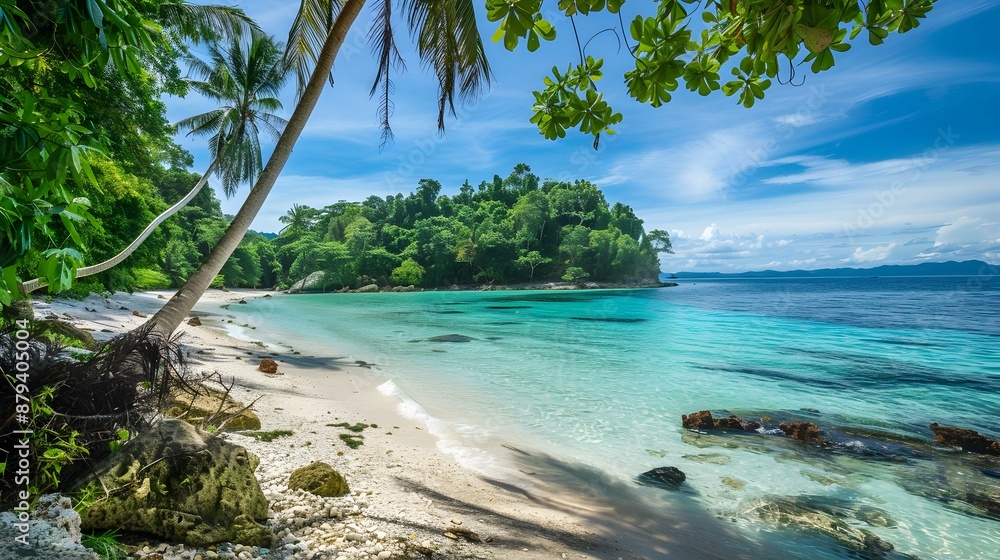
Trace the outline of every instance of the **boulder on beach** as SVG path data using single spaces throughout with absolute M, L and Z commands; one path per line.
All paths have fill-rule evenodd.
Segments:
M 83 349 L 90 350 L 95 350 L 99 349 L 99 345 L 90 333 L 64 321 L 53 319 L 34 321 L 33 326 L 33 331 L 40 333 L 46 331 L 51 333 L 80 341 L 83 345 Z
M 246 406 L 241 402 L 234 399 L 222 391 L 215 390 L 204 386 L 194 385 L 192 389 L 196 394 L 183 390 L 174 390 L 169 394 L 164 414 L 168 418 L 180 418 L 193 424 L 201 424 L 210 423 L 217 426 L 225 422 L 221 430 L 226 431 L 259 430 L 262 426 L 259 417 L 250 410 L 245 410 Z
M 678 490 L 683 482 L 686 480 L 686 476 L 679 468 L 669 466 L 652 469 L 639 475 L 636 479 L 640 484 L 655 486 L 671 490 Z
M 274 539 L 265 524 L 268 514 L 268 503 L 253 472 L 260 461 L 243 447 L 237 446 L 180 420 L 168 419 L 151 428 L 96 465 L 93 474 L 78 486 L 84 487 L 89 481 L 112 491 L 107 498 L 97 502 L 82 513 L 82 526 L 85 531 L 104 531 L 113 529 L 142 533 L 194 546 L 207 546 L 223 542 L 237 543 L 252 546 L 270 547 Z
M 379 292 L 379 288 L 377 284 L 367 284 L 369 285 L 362 286 L 355 290 L 356 293 L 370 293 Z
M 258 371 L 268 374 L 276 374 L 278 371 L 278 366 L 275 360 L 269 358 L 265 358 L 261 360 L 258 366 Z
M 310 274 L 305 278 L 295 283 L 289 288 L 288 293 L 296 293 L 322 291 L 324 285 L 325 273 L 322 271 L 317 271 Z
M 973 430 L 960 428 L 952 426 L 945 426 L 933 423 L 928 427 L 935 433 L 935 441 L 943 444 L 958 447 L 968 452 L 991 455 L 1000 455 L 1000 442 Z
M 32 519 L 28 522 L 31 547 L 22 547 L 14 539 L 24 535 L 18 526 L 20 521 L 14 511 L 0 513 L 0 542 L 5 543 L 0 549 L 0 560 L 19 560 L 27 558 L 41 558 L 38 554 L 44 552 L 46 558 L 56 558 L 60 560 L 101 560 L 93 550 L 82 546 L 81 518 L 73 508 L 70 498 L 56 494 L 50 494 L 39 498 L 35 507 Z
M 337 471 L 327 464 L 322 462 L 315 462 L 309 465 L 299 468 L 292 472 L 289 478 L 288 489 L 302 489 L 320 497 L 336 497 L 348 494 L 350 490 L 346 479 Z
M 191 326 L 201 326 L 202 322 L 200 318 L 196 316 L 190 319 L 187 324 Z

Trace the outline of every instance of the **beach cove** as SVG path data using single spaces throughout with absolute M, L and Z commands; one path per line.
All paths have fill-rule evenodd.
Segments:
M 997 327 L 986 311 L 995 293 L 958 280 L 901 281 L 862 279 L 859 283 L 747 284 L 691 282 L 674 289 L 565 292 L 445 292 L 287 296 L 273 293 L 212 291 L 193 312 L 203 325 L 183 327 L 193 368 L 236 377 L 235 398 L 255 404 L 265 430 L 289 429 L 295 434 L 266 444 L 238 435 L 224 436 L 261 457 L 258 478 L 276 511 L 300 506 L 280 487 L 290 470 L 319 459 L 344 472 L 363 505 L 343 504 L 343 515 L 380 519 L 374 534 L 437 547 L 445 558 L 576 558 L 852 558 L 870 539 L 886 558 L 987 558 L 996 536 L 987 498 L 992 460 L 933 446 L 929 422 L 952 423 L 994 435 L 997 352 L 988 344 Z M 708 408 L 766 422 L 757 433 L 682 430 L 679 416 Z M 124 329 L 141 321 L 121 306 L 147 314 L 159 304 L 156 294 L 137 294 L 106 304 L 94 329 Z M 688 478 L 678 492 L 635 484 L 640 472 L 667 465 L 681 468 Z M 832 442 L 827 448 L 782 436 L 776 425 L 788 421 L 814 421 Z M 290 530 L 307 544 L 343 530 L 327 513 Z M 782 515 L 815 515 L 843 522 L 844 532 L 831 535 L 780 520 Z M 845 301 L 860 288 L 889 302 L 877 311 L 825 305 L 830 300 Z M 341 438 L 341 423 L 378 425 L 364 430 L 364 445 L 351 450 Z M 448 527 L 465 527 L 491 542 L 473 543 L 443 536 Z M 912 302 L 934 302 L 936 314 L 914 325 Z M 279 376 L 262 375 L 255 366 L 266 357 L 277 360 Z M 60 311 L 85 320 L 98 301 Z M 972 487 L 955 487 L 954 475 L 973 467 Z M 771 294 L 762 308 L 762 289 Z

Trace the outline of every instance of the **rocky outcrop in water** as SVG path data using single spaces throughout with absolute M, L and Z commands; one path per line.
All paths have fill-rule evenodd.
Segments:
M 824 432 L 817 426 L 810 422 L 792 422 L 788 423 L 783 423 L 778 426 L 785 434 L 786 436 L 803 442 L 826 446 L 831 445 L 824 437 Z
M 636 480 L 642 484 L 655 486 L 671 490 L 678 490 L 683 482 L 686 480 L 686 476 L 680 469 L 671 466 L 667 466 L 653 469 L 639 475 Z
M 94 475 L 111 493 L 107 499 L 98 502 L 82 513 L 82 529 L 89 531 L 120 530 L 143 533 L 196 546 L 227 542 L 269 547 L 274 539 L 265 524 L 268 514 L 268 503 L 254 474 L 259 460 L 244 449 L 179 420 L 164 420 L 97 464 Z
M 700 430 L 720 429 L 746 431 L 755 431 L 761 427 L 761 423 L 756 421 L 746 421 L 734 415 L 719 419 L 715 419 L 710 410 L 704 410 L 687 415 L 682 415 L 682 426 L 687 429 Z
M 959 447 L 965 451 L 975 453 L 1000 456 L 1000 442 L 973 430 L 941 425 L 933 423 L 928 427 L 935 433 L 935 441 L 944 444 Z

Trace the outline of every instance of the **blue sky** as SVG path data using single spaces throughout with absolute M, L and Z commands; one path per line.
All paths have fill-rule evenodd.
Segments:
M 557 27 L 559 38 L 531 54 L 522 48 L 512 54 L 488 40 L 495 28 L 479 9 L 480 25 L 495 76 L 493 87 L 480 100 L 460 108 L 442 137 L 436 130 L 436 82 L 417 59 L 403 25 L 396 26 L 407 72 L 395 76 L 394 143 L 381 151 L 375 101 L 367 98 L 376 67 L 365 42 L 371 5 L 352 30 L 335 67 L 336 87 L 328 88 L 253 228 L 277 232 L 280 217 L 295 203 L 321 207 L 339 200 L 361 201 L 368 196 L 411 192 L 422 177 L 440 180 L 444 194 L 454 194 L 465 179 L 475 185 L 524 161 L 542 178 L 589 179 L 601 187 L 609 201 L 630 204 L 650 229 L 671 230 L 676 254 L 660 256 L 663 270 L 727 271 L 808 269 L 978 259 L 1000 265 L 1000 67 L 993 42 L 1000 17 L 1000 0 L 940 1 L 920 27 L 874 48 L 861 39 L 829 72 L 807 75 L 802 87 L 773 84 L 765 99 L 749 110 L 720 94 L 704 98 L 680 88 L 671 102 L 656 110 L 631 100 L 621 78 L 631 60 L 611 33 L 603 33 L 588 44 L 587 54 L 606 59 L 601 87 L 610 103 L 625 116 L 616 136 L 604 138 L 596 153 L 589 137 L 574 133 L 557 142 L 545 140 L 530 122 L 532 95 L 554 64 L 564 68 L 578 57 L 568 20 L 555 13 L 555 0 L 547 0 L 543 12 Z M 270 33 L 284 39 L 298 3 L 249 1 L 237 3 Z M 212 108 L 194 94 L 185 99 L 166 100 L 171 121 Z M 182 144 L 196 155 L 196 170 L 209 163 L 204 140 L 181 138 Z M 605 13 L 580 22 L 584 39 L 614 22 Z M 235 213 L 248 191 L 246 186 L 232 200 L 222 197 L 224 212 Z M 288 92 L 285 112 L 290 112 L 293 96 Z M 649 8 L 633 1 L 632 10 Z

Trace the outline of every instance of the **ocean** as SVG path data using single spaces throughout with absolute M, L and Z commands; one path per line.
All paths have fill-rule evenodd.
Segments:
M 1000 547 L 1000 480 L 988 474 L 1000 470 L 1000 461 L 933 446 L 932 422 L 1000 434 L 1000 279 L 985 275 L 973 277 L 921 277 L 682 280 L 677 287 L 639 290 L 444 292 L 303 295 L 255 300 L 223 309 L 197 308 L 230 316 L 236 336 L 286 345 L 310 355 L 324 350 L 369 364 L 384 393 L 398 397 L 407 413 L 428 423 L 457 461 L 495 477 L 518 470 L 502 452 L 501 444 L 544 455 L 573 472 L 591 473 L 577 482 L 593 492 L 593 472 L 651 507 L 671 508 L 677 496 L 756 541 L 775 547 L 774 558 L 857 558 L 859 553 L 828 535 L 787 523 L 788 513 L 817 512 L 843 520 L 848 540 L 867 533 L 894 545 L 896 557 L 993 559 Z M 707 409 L 765 421 L 765 434 L 701 434 L 681 429 L 681 415 Z M 815 422 L 834 443 L 824 448 L 777 435 L 776 424 L 794 420 Z M 635 484 L 636 475 L 669 464 L 688 475 L 681 493 Z

